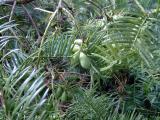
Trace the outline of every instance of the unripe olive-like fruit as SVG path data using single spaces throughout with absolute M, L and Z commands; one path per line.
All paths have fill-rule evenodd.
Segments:
M 58 98 L 62 95 L 63 91 L 62 87 L 59 86 L 56 92 L 56 97 Z
M 73 47 L 72 51 L 75 52 L 79 51 L 80 50 L 80 46 L 76 44 L 73 46 Z
M 68 92 L 67 96 L 67 100 L 70 101 L 72 100 L 73 96 L 71 92 Z
M 65 90 L 62 94 L 61 98 L 61 102 L 66 102 L 67 100 L 67 92 Z
M 80 51 L 78 51 L 74 53 L 72 57 L 71 62 L 73 64 L 78 64 L 79 62 Z
M 77 39 L 73 42 L 76 44 L 81 46 L 83 42 L 83 40 L 81 39 Z
M 80 52 L 80 54 L 79 58 L 81 66 L 86 69 L 89 69 L 91 65 L 90 59 L 82 52 Z

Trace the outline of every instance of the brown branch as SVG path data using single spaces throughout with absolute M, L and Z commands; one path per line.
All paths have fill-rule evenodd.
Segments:
M 41 36 L 37 26 L 32 17 L 25 6 L 22 4 L 22 7 L 27 15 L 32 24 L 36 31 L 38 37 L 37 41 L 39 44 L 40 39 L 41 41 Z
M 13 4 L 15 0 L 0 0 L 0 4 Z M 15 1 L 19 4 L 26 4 L 31 2 L 35 0 L 17 0 Z

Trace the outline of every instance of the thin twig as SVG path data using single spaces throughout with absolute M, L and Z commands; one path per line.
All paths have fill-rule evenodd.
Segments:
M 138 0 L 134 0 L 134 1 L 136 4 L 145 15 L 146 13 L 146 11 L 145 10 Z
M 50 13 L 48 14 L 53 14 L 55 12 L 46 10 L 39 8 L 34 8 L 35 10 L 39 10 L 43 12 Z
M 72 13 L 73 15 L 74 13 L 73 8 L 68 5 L 64 0 L 63 3 Z
M 40 33 L 37 26 L 32 17 L 25 6 L 22 4 L 22 7 L 30 20 L 32 24 L 36 31 L 38 37 L 37 41 L 38 40 L 37 42 L 39 42 L 39 40 L 41 37 Z
M 12 9 L 10 14 L 9 23 L 12 19 L 12 18 L 16 4 L 17 3 L 16 0 L 14 0 L 14 2 L 12 6 Z M 19 39 L 16 34 L 12 28 L 8 29 L 11 31 L 18 41 L 18 39 Z
M 37 63 L 39 66 L 40 59 L 40 55 L 42 51 L 42 46 L 43 44 L 48 31 L 52 21 L 56 15 L 59 10 L 62 9 L 62 5 L 60 4 L 62 4 L 62 0 L 59 0 L 59 3 L 56 9 L 52 14 L 46 28 L 41 40 L 40 47 L 40 49 L 38 53 L 38 63 Z
M 90 77 L 91 76 L 87 74 L 83 74 L 76 72 L 57 72 L 60 74 L 64 74 L 65 73 L 67 74 L 71 74 L 75 75 L 80 76 Z
M 111 17 L 100 7 L 94 2 L 90 0 L 87 1 L 99 9 L 102 14 L 103 12 L 108 21 L 112 21 L 112 17 Z
M 16 4 L 17 3 L 16 0 L 14 0 L 14 2 L 12 6 L 12 9 L 10 15 L 9 21 L 13 20 L 12 19 L 12 18 Z
M 17 2 L 15 1 L 17 0 L 14 0 L 12 7 L 11 14 L 10 12 L 9 22 L 13 21 L 12 20 L 12 18 L 15 8 Z M 10 30 L 17 40 L 19 40 L 19 39 L 16 34 L 12 28 L 9 28 L 9 30 Z

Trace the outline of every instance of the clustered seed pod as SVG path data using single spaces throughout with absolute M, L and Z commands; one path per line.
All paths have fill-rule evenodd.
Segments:
M 65 89 L 61 86 L 58 86 L 57 91 L 56 89 L 55 97 L 62 102 L 67 102 L 72 100 L 72 95 L 69 91 L 63 90 Z
M 86 69 L 90 69 L 91 64 L 90 59 L 86 56 L 88 55 L 86 55 L 82 52 L 80 51 L 82 51 L 81 48 L 83 42 L 82 39 L 77 39 L 74 41 L 74 45 L 71 46 L 73 46 L 73 50 L 72 50 L 74 53 L 72 57 L 71 62 L 72 64 L 76 65 L 80 63 L 81 66 Z

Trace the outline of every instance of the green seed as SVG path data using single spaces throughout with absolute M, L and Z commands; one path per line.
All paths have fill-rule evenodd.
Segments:
M 79 59 L 80 51 L 77 51 L 77 52 L 73 54 L 71 61 L 71 63 L 76 65 L 79 64 Z
M 80 56 L 79 57 L 81 66 L 86 69 L 89 69 L 91 65 L 90 59 L 82 52 L 80 52 Z
M 62 96 L 63 91 L 62 87 L 59 86 L 56 92 L 56 97 L 58 98 Z
M 75 52 L 79 51 L 80 50 L 80 46 L 76 44 L 75 44 L 72 51 Z
M 73 42 L 78 45 L 82 45 L 83 41 L 82 39 L 77 39 Z
M 64 91 L 61 97 L 61 102 L 66 102 L 67 100 L 67 93 L 68 92 Z

